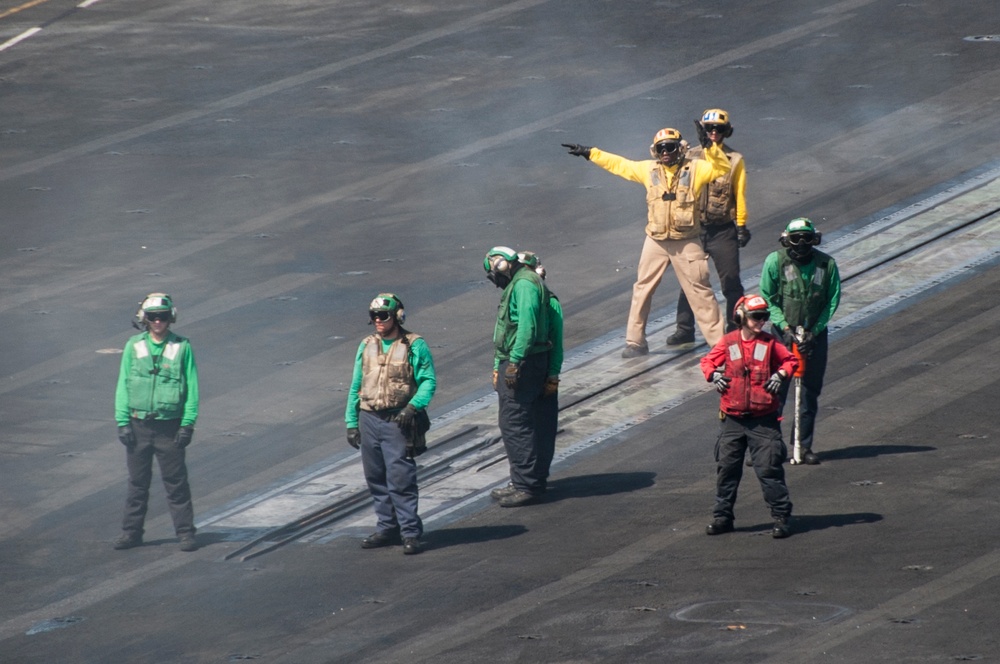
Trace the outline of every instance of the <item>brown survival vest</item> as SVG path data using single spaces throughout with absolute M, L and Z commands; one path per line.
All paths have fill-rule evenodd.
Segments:
M 413 369 L 409 357 L 410 345 L 421 336 L 411 333 L 406 333 L 395 340 L 386 353 L 382 351 L 382 339 L 373 334 L 366 337 L 362 360 L 362 381 L 359 395 L 360 409 L 368 411 L 378 411 L 400 409 L 407 405 L 417 389 Z
M 693 195 L 694 163 L 685 157 L 671 176 L 665 167 L 655 161 L 650 172 L 650 184 L 647 190 L 648 217 L 646 232 L 653 240 L 677 240 L 698 237 L 698 199 Z
M 728 173 L 710 182 L 703 191 L 700 198 L 701 223 L 706 225 L 726 223 L 735 221 L 735 211 L 736 203 L 732 180 L 732 173 L 739 161 L 743 158 L 741 153 L 732 150 L 723 144 L 722 149 L 730 160 L 731 165 Z M 704 159 L 704 148 L 697 147 L 691 149 L 688 153 L 688 157 L 692 159 Z

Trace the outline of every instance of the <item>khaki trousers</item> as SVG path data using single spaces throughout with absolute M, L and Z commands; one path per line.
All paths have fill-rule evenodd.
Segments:
M 697 238 L 688 240 L 654 240 L 647 235 L 640 255 L 637 279 L 634 286 L 625 339 L 628 344 L 647 347 L 645 332 L 653 295 L 667 268 L 672 265 L 681 287 L 693 311 L 696 322 L 709 347 L 713 347 L 724 334 L 724 322 L 710 282 L 708 257 Z

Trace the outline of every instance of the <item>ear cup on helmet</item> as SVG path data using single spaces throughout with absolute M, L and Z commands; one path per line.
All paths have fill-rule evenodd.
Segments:
M 765 312 L 769 309 L 766 300 L 760 295 L 751 293 L 745 295 L 738 300 L 734 306 L 733 317 L 734 322 L 742 327 L 746 322 L 749 312 L 754 311 L 761 311 Z
M 508 274 L 511 266 L 510 262 L 501 256 L 494 256 L 491 261 L 491 267 L 493 271 L 506 275 Z
M 165 307 L 169 314 L 168 320 L 171 324 L 175 323 L 177 319 L 177 309 L 170 295 L 165 293 L 156 292 L 149 294 L 142 299 L 131 324 L 138 329 L 144 329 L 148 321 L 146 316 L 147 310 L 155 308 L 156 311 L 163 311 Z
M 369 312 L 384 311 L 388 311 L 392 312 L 393 318 L 400 327 L 405 321 L 405 313 L 404 306 L 400 298 L 393 293 L 379 293 L 372 301 L 369 306 Z
M 733 320 L 737 325 L 742 326 L 744 322 L 746 313 L 744 308 L 746 297 L 742 296 L 735 304 L 733 312 Z
M 514 264 L 518 259 L 518 254 L 514 249 L 504 246 L 496 246 L 489 250 L 484 259 L 483 265 L 486 272 L 500 274 L 510 277 L 513 270 Z

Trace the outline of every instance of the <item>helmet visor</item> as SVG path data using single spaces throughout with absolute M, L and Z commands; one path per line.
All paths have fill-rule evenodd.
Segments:
M 787 239 L 789 246 L 808 246 L 813 244 L 815 239 L 815 234 L 808 232 L 794 232 L 788 234 Z
M 680 147 L 678 142 L 672 141 L 662 141 L 654 144 L 654 150 L 657 155 L 662 156 L 670 156 L 677 153 Z

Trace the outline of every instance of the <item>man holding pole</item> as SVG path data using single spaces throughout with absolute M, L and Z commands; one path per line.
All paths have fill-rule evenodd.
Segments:
M 767 300 L 772 324 L 788 348 L 797 348 L 805 365 L 801 378 L 797 380 L 797 391 L 794 440 L 798 442 L 797 452 L 793 452 L 792 462 L 816 465 L 821 461 L 813 451 L 813 434 L 828 356 L 828 324 L 840 303 L 840 278 L 836 262 L 832 257 L 814 248 L 821 243 L 821 234 L 808 218 L 796 218 L 789 222 L 780 238 L 781 249 L 770 254 L 765 260 L 760 281 L 761 295 Z M 783 403 L 788 389 L 787 385 L 783 387 L 782 399 Z

